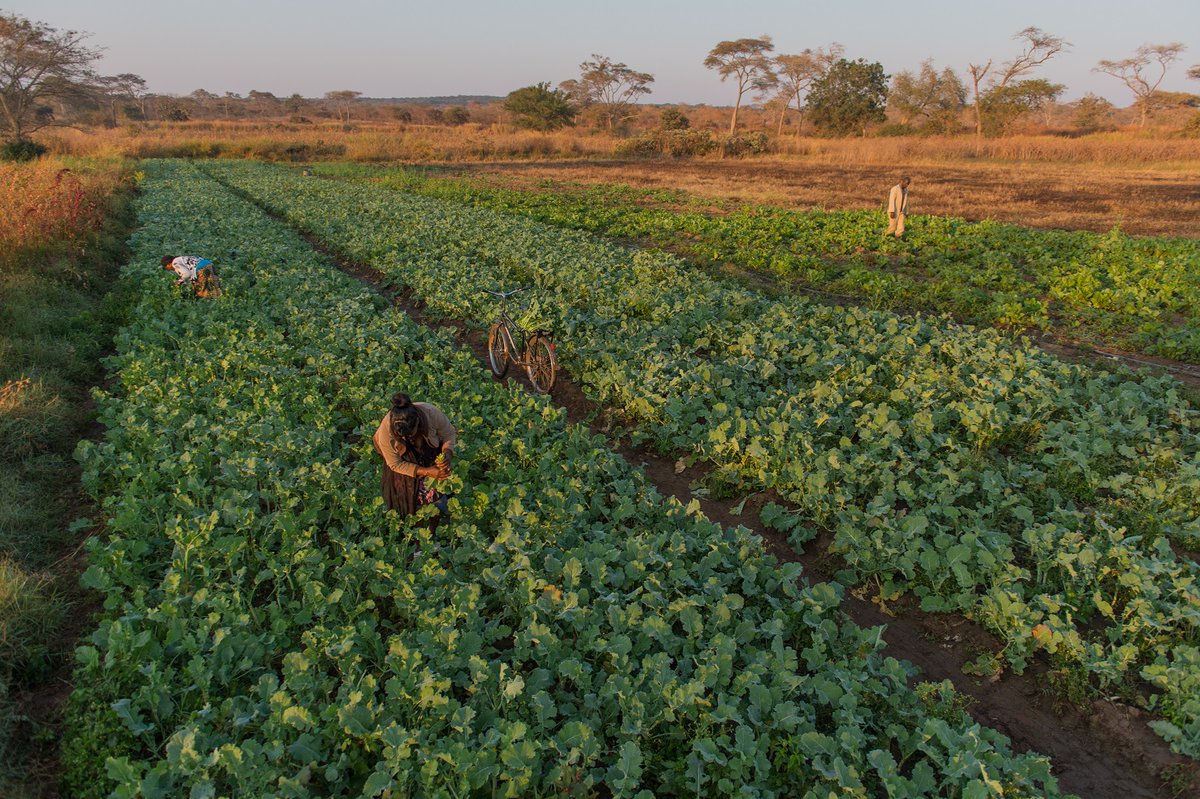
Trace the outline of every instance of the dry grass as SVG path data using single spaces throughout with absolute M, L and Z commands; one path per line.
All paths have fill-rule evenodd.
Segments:
M 120 128 L 87 132 L 64 130 L 45 140 L 56 153 L 83 155 L 260 157 L 294 161 L 342 159 L 361 161 L 455 162 L 523 158 L 603 158 L 612 156 L 622 139 L 591 129 L 578 128 L 549 133 L 521 130 L 505 124 L 470 124 L 454 127 L 372 121 L 346 125 L 325 121 L 298 123 L 279 120 L 134 123 Z M 1200 169 L 1200 141 L 1164 131 L 1145 133 L 1100 133 L 1076 137 L 1025 135 L 977 141 L 973 136 L 933 137 L 885 137 L 830 139 L 787 135 L 772 141 L 775 154 L 826 164 L 942 164 L 948 162 L 1039 162 Z
M 122 155 L 136 157 L 247 157 L 296 162 L 318 160 L 442 162 L 545 158 L 600 158 L 611 156 L 620 140 L 604 134 L 572 130 L 546 133 L 496 126 L 485 127 L 473 124 L 451 127 L 379 123 L 354 124 L 347 127 L 334 123 L 193 122 L 185 123 L 154 123 L 93 132 L 63 131 L 45 140 L 53 153 L 83 155 Z
M 1044 135 L 1026 135 L 977 140 L 972 136 L 855 138 L 833 139 L 785 136 L 775 144 L 778 154 L 800 156 L 810 162 L 841 165 L 874 164 L 878 165 L 907 164 L 934 165 L 977 162 L 1075 164 L 1101 166 L 1133 166 L 1200 171 L 1200 140 L 1168 135 L 1140 135 L 1132 133 L 1098 133 L 1074 138 Z
M 10 263 L 18 260 L 40 258 L 54 251 L 70 248 L 93 237 L 103 222 L 107 202 L 121 176 L 118 170 L 105 168 L 80 170 L 77 165 L 53 157 L 26 164 L 0 163 L 0 258 Z
M 911 202 L 912 213 L 956 216 L 974 220 L 989 218 L 1038 228 L 1106 231 L 1116 226 L 1134 235 L 1166 235 L 1194 237 L 1200 235 L 1200 169 L 1153 169 L 1071 164 L 1013 163 L 923 164 L 911 161 L 888 164 L 827 164 L 792 157 L 741 161 L 649 162 L 577 162 L 476 165 L 462 168 L 471 174 L 503 176 L 507 186 L 546 190 L 538 183 L 547 179 L 587 183 L 619 183 L 645 188 L 682 190 L 698 196 L 800 209 L 881 208 L 888 189 L 902 173 L 912 174 Z

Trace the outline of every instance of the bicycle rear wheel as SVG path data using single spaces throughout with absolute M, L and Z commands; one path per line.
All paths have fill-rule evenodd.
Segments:
M 558 366 L 553 342 L 548 336 L 534 335 L 528 342 L 526 352 L 528 377 L 533 388 L 540 393 L 548 393 L 552 390 L 556 380 Z
M 504 322 L 495 322 L 489 330 L 488 341 L 488 358 L 490 367 L 493 373 L 498 379 L 505 376 L 512 358 L 508 345 L 511 340 L 511 336 Z

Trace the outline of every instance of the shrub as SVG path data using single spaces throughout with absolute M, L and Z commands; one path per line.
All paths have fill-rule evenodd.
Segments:
M 617 155 L 628 157 L 655 157 L 664 155 L 676 158 L 698 157 L 713 152 L 718 145 L 710 131 L 689 129 L 673 129 L 671 130 L 656 130 L 647 132 L 623 142 L 617 149 Z
M 17 162 L 31 161 L 44 155 L 48 151 L 45 146 L 37 142 L 27 139 L 15 139 L 6 142 L 0 146 L 0 160 L 4 161 Z
M 731 135 L 724 138 L 721 143 L 724 155 L 728 157 L 742 157 L 747 155 L 764 153 L 768 150 L 769 140 L 767 134 L 761 131 Z

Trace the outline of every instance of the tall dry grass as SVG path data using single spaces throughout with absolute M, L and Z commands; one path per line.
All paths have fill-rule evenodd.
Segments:
M 1185 169 L 1200 168 L 1200 140 L 1166 135 L 1151 136 L 1122 132 L 1105 132 L 1070 138 L 1045 135 L 1026 135 L 980 140 L 973 136 L 844 138 L 792 137 L 785 136 L 774 142 L 776 153 L 828 164 L 920 164 L 983 161 L 1001 163 L 1026 162 L 1075 164 L 1094 164 L 1100 166 L 1170 166 Z
M 45 141 L 58 154 L 148 157 L 246 157 L 295 162 L 323 160 L 430 162 L 457 162 L 612 158 L 623 139 L 603 132 L 579 128 L 547 133 L 516 129 L 509 125 L 468 124 L 456 127 L 382 122 L 355 123 L 349 126 L 323 121 L 311 123 L 259 120 L 144 123 L 95 132 L 61 131 Z M 969 135 L 945 137 L 883 137 L 834 139 L 786 135 L 772 140 L 770 156 L 796 158 L 816 163 L 855 164 L 1026 162 L 1193 169 L 1200 167 L 1200 140 L 1182 138 L 1168 131 L 1099 133 L 1082 136 L 1023 135 L 979 140 Z
M 78 164 L 54 158 L 46 158 L 30 163 L 0 163 L 0 262 L 11 265 L 75 247 L 93 239 L 104 222 L 108 201 L 121 177 L 117 169 L 81 169 Z
M 303 124 L 260 122 L 192 122 L 184 123 L 154 123 L 92 132 L 62 131 L 44 141 L 57 154 L 149 157 L 245 157 L 294 162 L 325 160 L 435 162 L 528 159 L 593 158 L 611 156 L 620 140 L 604 134 L 573 130 L 545 133 L 502 126 L 465 125 L 454 127 L 377 123 L 362 123 L 345 127 L 334 123 Z

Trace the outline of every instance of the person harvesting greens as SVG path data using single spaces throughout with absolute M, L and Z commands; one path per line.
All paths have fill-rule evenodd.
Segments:
M 161 262 L 164 269 L 175 272 L 179 277 L 175 285 L 195 285 L 195 297 L 206 298 L 216 298 L 221 296 L 221 287 L 216 268 L 212 261 L 198 256 L 177 256 L 167 255 L 162 257 Z
M 413 401 L 404 393 L 396 393 L 391 399 L 391 408 L 381 421 L 372 439 L 376 452 L 383 458 L 382 495 L 386 508 L 407 517 L 426 505 L 434 504 L 442 514 L 447 513 L 447 497 L 432 487 L 431 483 L 450 476 L 453 450 L 457 442 L 456 430 L 444 413 L 433 404 Z M 439 517 L 434 517 L 432 528 L 436 529 Z

